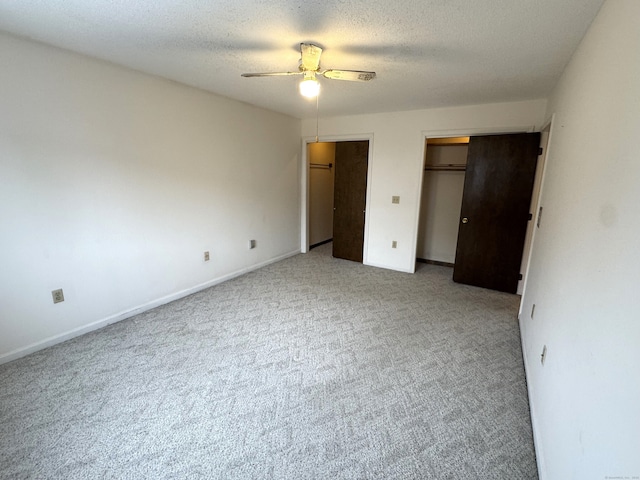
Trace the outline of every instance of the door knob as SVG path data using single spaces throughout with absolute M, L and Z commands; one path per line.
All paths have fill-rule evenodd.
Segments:
M 467 217 L 463 217 L 462 219 L 462 223 L 465 224 L 469 222 L 467 221 L 469 221 Z

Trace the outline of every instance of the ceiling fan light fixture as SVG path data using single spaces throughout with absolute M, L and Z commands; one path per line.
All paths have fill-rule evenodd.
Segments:
M 299 75 L 303 75 L 303 79 L 299 85 L 300 93 L 308 99 L 318 98 L 320 89 L 320 85 L 316 77 L 319 75 L 331 80 L 343 80 L 355 82 L 367 82 L 376 78 L 376 73 L 371 71 L 341 70 L 332 69 L 326 70 L 320 70 L 320 60 L 322 48 L 313 44 L 301 43 L 300 46 L 301 57 L 297 71 L 278 72 L 246 73 L 241 74 L 242 77 L 269 77 Z
M 304 79 L 300 82 L 299 87 L 301 95 L 308 98 L 314 98 L 318 96 L 320 88 L 320 84 L 315 77 L 315 72 L 304 72 Z

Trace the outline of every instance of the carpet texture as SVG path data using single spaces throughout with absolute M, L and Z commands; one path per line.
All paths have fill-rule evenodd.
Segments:
M 537 475 L 517 319 L 518 296 L 452 283 L 451 268 L 420 264 L 415 275 L 388 271 L 332 258 L 328 244 L 105 328 L 0 366 L 0 479 L 42 478 L 71 479 L 115 478 L 314 479 L 536 479 Z

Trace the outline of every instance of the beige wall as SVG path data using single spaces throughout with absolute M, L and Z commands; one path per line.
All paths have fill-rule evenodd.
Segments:
M 0 361 L 10 359 L 77 334 L 97 328 L 299 251 L 300 226 L 300 124 L 299 120 L 49 46 L 0 33 L 0 58 L 5 59 L 0 76 L 0 292 Z M 66 301 L 54 306 L 50 291 L 63 287 Z M 257 240 L 257 249 L 248 250 L 249 239 Z M 211 260 L 204 263 L 203 252 L 210 251 Z
M 309 166 L 309 246 L 331 239 L 333 235 L 333 202 L 335 167 L 335 142 L 321 142 L 319 143 L 312 143 L 308 145 L 308 156 L 309 164 L 333 165 L 331 169 Z
M 629 478 L 640 476 L 640 298 L 640 257 L 637 252 L 640 235 L 640 144 L 635 140 L 640 129 L 640 3 L 636 0 L 607 0 L 572 58 L 550 98 L 547 115 L 555 114 L 550 138 L 541 199 L 543 210 L 540 227 L 535 229 L 530 270 L 522 301 L 520 321 L 541 480 Z M 547 345 L 546 362 L 541 364 L 541 352 Z
M 320 137 L 330 141 L 364 139 L 370 140 L 367 209 L 366 214 L 364 264 L 413 273 L 415 266 L 419 213 L 422 189 L 425 137 L 435 137 L 490 133 L 507 133 L 540 128 L 544 119 L 545 99 L 518 102 L 363 115 L 324 118 L 320 120 Z M 302 120 L 302 135 L 309 140 L 315 137 L 316 127 L 315 119 Z M 400 196 L 400 204 L 392 204 L 391 196 Z M 397 248 L 391 248 L 393 239 L 397 241 Z

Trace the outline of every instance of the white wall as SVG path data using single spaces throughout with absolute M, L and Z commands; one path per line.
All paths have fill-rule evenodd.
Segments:
M 551 134 L 541 202 L 544 209 L 540 228 L 536 229 L 530 270 L 523 299 L 521 326 L 541 477 L 552 480 L 622 478 L 639 478 L 640 470 L 640 257 L 637 252 L 640 235 L 640 145 L 636 140 L 640 127 L 640 3 L 636 0 L 607 0 L 565 71 L 550 100 L 547 115 L 556 114 Z M 543 344 L 548 348 L 544 366 L 539 362 Z M 530 316 L 532 304 L 536 305 L 534 317 Z
M 465 171 L 426 171 L 424 173 L 420 211 L 417 251 L 417 258 L 454 264 L 455 259 L 465 176 Z M 455 164 L 466 165 L 467 160 L 468 144 L 460 145 L 428 145 L 426 152 L 426 163 L 430 165 Z
M 197 90 L 41 44 L 0 34 L 0 220 L 0 361 L 9 360 L 43 346 L 121 318 L 300 250 L 299 186 L 300 121 Z M 64 288 L 65 303 L 53 305 L 50 290 Z M 248 240 L 257 239 L 257 249 L 248 250 Z M 203 251 L 211 251 L 211 262 L 203 262 Z
M 309 166 L 309 244 L 313 245 L 331 239 L 333 235 L 333 204 L 335 169 L 335 142 L 308 143 L 308 164 L 325 165 L 333 164 L 333 168 L 315 167 Z
M 368 183 L 369 194 L 367 209 L 365 264 L 409 272 L 413 272 L 415 268 L 417 229 L 422 180 L 425 136 L 454 136 L 468 134 L 510 132 L 520 128 L 526 130 L 532 127 L 540 127 L 544 118 L 546 100 L 530 101 L 376 114 L 321 118 L 319 124 L 320 140 L 341 137 L 350 138 L 370 136 L 370 161 Z M 315 137 L 316 127 L 315 118 L 302 121 L 303 136 L 309 138 Z M 401 197 L 399 205 L 391 204 L 391 197 L 397 195 Z M 397 249 L 391 249 L 392 240 L 397 240 Z

